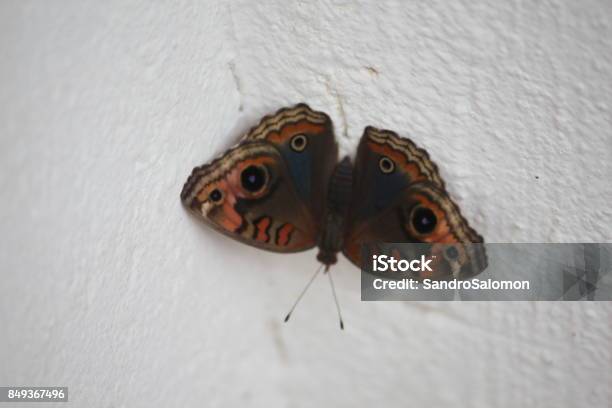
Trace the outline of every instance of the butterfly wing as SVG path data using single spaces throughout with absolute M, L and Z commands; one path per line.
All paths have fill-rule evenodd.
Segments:
M 327 188 L 328 182 L 338 159 L 338 148 L 334 137 L 332 121 L 324 112 L 315 111 L 305 104 L 301 103 L 294 106 L 281 109 L 274 114 L 266 116 L 259 123 L 251 129 L 245 137 L 245 141 L 265 141 L 273 145 L 278 149 L 286 164 L 298 196 L 310 209 L 315 219 L 320 220 L 325 210 Z
M 279 252 L 294 252 L 308 249 L 315 246 L 320 224 L 327 181 L 337 159 L 337 147 L 334 139 L 331 121 L 326 115 L 313 111 L 304 104 L 295 107 L 282 109 L 275 114 L 266 117 L 245 136 L 242 142 L 211 163 L 195 168 L 183 188 L 181 199 L 185 206 L 217 230 L 244 243 L 268 250 Z
M 216 229 L 235 239 L 264 249 L 282 252 L 290 252 L 308 249 L 315 245 L 316 229 L 316 221 L 307 207 L 300 199 L 293 187 L 291 177 L 282 157 L 276 148 L 266 143 L 256 142 L 242 144 L 228 151 L 225 155 L 209 164 L 194 169 L 192 174 L 184 185 L 181 198 L 185 206 Z
M 482 245 L 468 245 L 472 243 L 482 243 L 483 239 L 468 223 L 446 191 L 436 165 L 431 161 L 426 151 L 417 147 L 410 139 L 400 137 L 393 132 L 367 127 L 359 145 L 355 163 L 353 190 L 343 253 L 357 266 L 362 267 L 362 245 L 380 242 L 405 242 L 430 244 L 429 255 L 436 255 L 434 261 L 434 278 L 464 277 L 473 276 L 486 268 L 486 257 Z

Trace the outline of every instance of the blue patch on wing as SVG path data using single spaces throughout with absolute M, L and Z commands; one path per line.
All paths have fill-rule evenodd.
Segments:
M 359 204 L 359 209 L 357 215 L 358 218 L 369 218 L 389 207 L 409 184 L 409 180 L 402 174 L 397 171 L 391 174 L 382 174 L 378 169 L 378 161 L 376 160 L 369 164 L 374 167 L 368 171 L 364 172 L 364 176 L 369 180 L 364 180 L 364 184 L 370 187 L 366 196 L 361 198 L 365 201 Z
M 293 180 L 295 189 L 302 200 L 306 202 L 311 202 L 311 177 L 312 165 L 310 152 L 306 151 L 298 153 L 288 148 L 281 149 L 281 152 L 289 168 L 290 173 Z

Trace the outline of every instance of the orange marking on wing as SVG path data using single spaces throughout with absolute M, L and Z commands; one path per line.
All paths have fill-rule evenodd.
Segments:
M 326 126 L 311 123 L 307 121 L 303 120 L 294 124 L 290 124 L 286 125 L 278 132 L 270 132 L 266 138 L 269 141 L 278 143 L 282 143 L 292 136 L 296 134 L 305 133 L 313 134 L 320 133 L 324 132 Z
M 278 230 L 277 243 L 282 246 L 286 246 L 289 242 L 291 233 L 294 231 L 295 227 L 291 224 L 287 223 L 288 224 L 285 224 Z
M 257 230 L 257 232 L 256 239 L 263 242 L 268 242 L 269 238 L 267 233 L 267 229 L 270 225 L 272 220 L 268 217 L 266 217 L 262 219 L 256 224 Z
M 444 219 L 438 218 L 438 224 L 433 232 L 429 234 L 422 236 L 421 238 L 424 242 L 433 243 L 454 243 L 457 241 L 450 232 L 449 227 L 447 223 Z
M 209 194 L 212 189 L 202 189 L 197 195 L 196 197 L 200 203 L 201 203 L 207 200 Z
M 438 239 L 440 240 L 436 241 L 443 244 L 453 244 L 458 243 L 458 241 L 454 235 L 447 229 L 446 231 L 446 235 L 443 236 Z
M 242 224 L 242 216 L 234 210 L 234 205 L 235 200 L 231 195 L 228 200 L 223 203 L 222 208 L 223 216 L 219 219 L 219 223 L 226 229 L 233 232 Z
M 272 157 L 266 156 L 260 156 L 262 157 L 257 157 L 243 160 L 240 164 L 240 171 L 250 165 L 255 164 L 267 164 L 274 163 L 275 161 Z
M 410 175 L 410 182 L 426 181 L 428 180 L 426 176 L 421 172 L 417 164 L 407 161 L 406 156 L 402 153 L 390 147 L 385 145 L 381 145 L 373 142 L 368 142 L 368 145 L 372 151 L 386 156 L 390 158 L 394 161 L 397 166 L 401 167 L 404 171 Z

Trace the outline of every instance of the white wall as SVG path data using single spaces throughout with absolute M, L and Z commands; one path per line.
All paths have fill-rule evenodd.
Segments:
M 301 100 L 331 114 L 344 152 L 353 152 L 365 124 L 390 128 L 411 137 L 430 152 L 469 221 L 491 242 L 553 242 L 612 241 L 612 196 L 612 2 L 605 0 L 380 2 L 326 1 L 156 2 L 142 1 L 1 1 L 0 6 L 0 385 L 68 385 L 73 407 L 228 406 L 310 407 L 317 403 L 339 406 L 567 406 L 604 407 L 612 405 L 612 303 L 361 303 L 358 271 L 343 259 L 334 271 L 347 328 L 339 332 L 327 281 L 318 280 L 288 325 L 282 323 L 283 315 L 316 266 L 314 251 L 292 256 L 269 254 L 231 241 L 194 222 L 180 206 L 179 193 L 190 170 L 230 146 L 261 115 Z

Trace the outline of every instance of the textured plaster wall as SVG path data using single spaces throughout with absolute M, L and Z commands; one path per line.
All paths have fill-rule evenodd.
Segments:
M 0 7 L 0 385 L 68 385 L 73 407 L 228 406 L 473 406 L 604 407 L 612 405 L 612 305 L 608 303 L 360 303 L 359 272 L 344 260 L 333 270 L 348 329 L 339 332 L 327 280 L 317 281 L 288 325 L 281 323 L 284 314 L 316 266 L 314 251 L 291 256 L 272 255 L 234 242 L 194 222 L 179 205 L 179 192 L 190 170 L 230 146 L 261 115 L 301 100 L 332 115 L 343 151 L 352 154 L 365 125 L 388 127 L 411 137 L 431 153 L 468 220 L 491 242 L 571 242 L 612 240 L 612 3 L 606 0 L 384 2 L 322 1 L 159 2 L 139 1 L 1 1 Z

